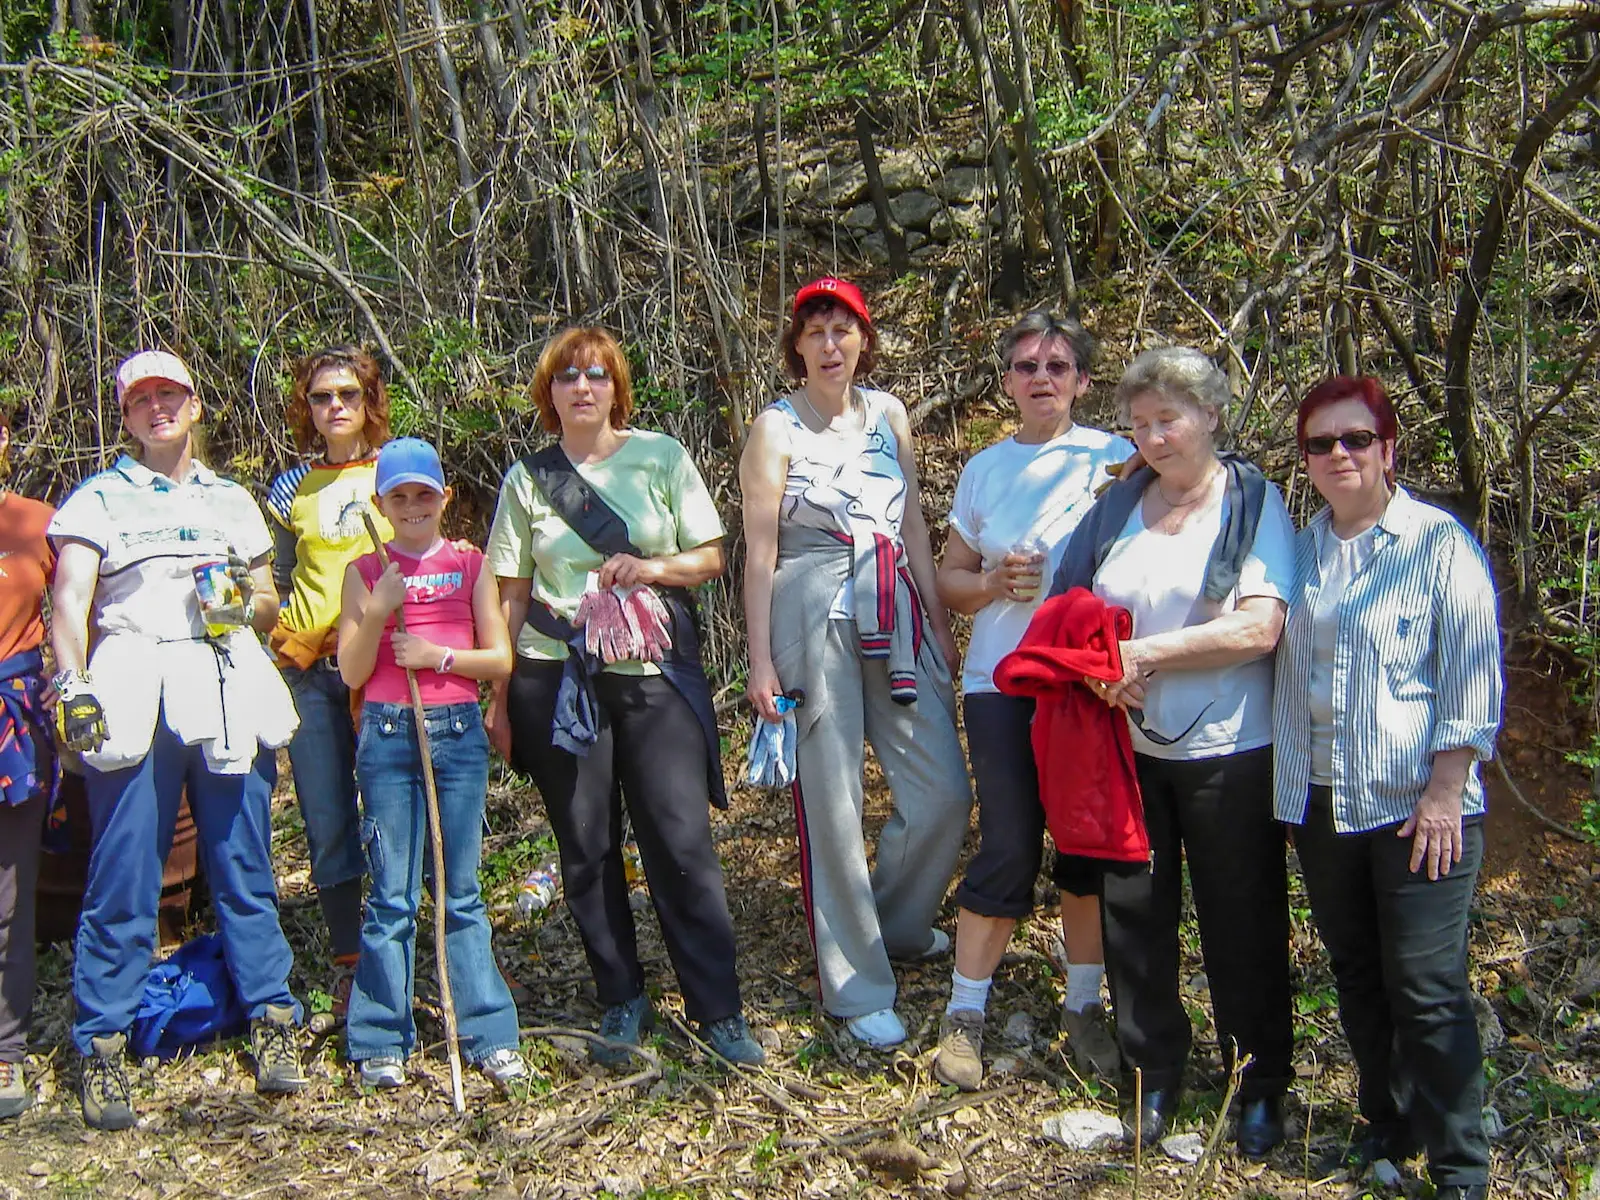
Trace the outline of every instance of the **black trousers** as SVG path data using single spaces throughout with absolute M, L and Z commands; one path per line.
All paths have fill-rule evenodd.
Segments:
M 1104 864 L 1102 905 L 1106 958 L 1122 1052 L 1128 1069 L 1141 1068 L 1145 1092 L 1180 1086 L 1193 1035 L 1179 992 L 1182 865 L 1186 854 L 1219 1041 L 1230 1067 L 1236 1052 L 1254 1059 L 1239 1090 L 1242 1100 L 1281 1095 L 1290 1083 L 1292 1044 L 1289 973 L 1289 930 L 1284 829 L 1272 816 L 1271 747 L 1212 758 L 1172 762 L 1136 754 L 1137 770 L 1152 851 L 1152 864 Z
M 741 1012 L 733 931 L 720 864 L 711 840 L 705 738 L 690 707 L 664 677 L 601 674 L 595 683 L 600 710 L 600 736 L 584 758 L 554 747 L 549 737 L 563 664 L 519 659 L 507 692 L 515 768 L 532 776 L 543 798 L 558 843 L 564 895 L 579 929 L 601 1003 L 609 1006 L 630 1000 L 645 989 L 623 861 L 622 807 L 626 803 L 654 905 L 690 1019 L 712 1021 Z
M 19 1063 L 25 1060 L 35 989 L 36 967 L 35 926 L 36 894 L 46 802 L 44 796 L 36 796 L 16 806 L 0 802 L 0 1062 Z
M 1408 868 L 1413 841 L 1396 837 L 1396 825 L 1351 835 L 1334 832 L 1329 789 L 1313 786 L 1306 821 L 1294 836 L 1314 918 L 1331 957 L 1344 1029 L 1359 1070 L 1359 1105 L 1363 1116 L 1379 1131 L 1411 1130 L 1427 1149 L 1431 1176 L 1435 1186 L 1487 1184 L 1490 1158 L 1482 1123 L 1483 1081 L 1482 1057 L 1468 974 L 1468 915 L 1483 852 L 1482 818 L 1466 820 L 1462 860 L 1437 881 Z

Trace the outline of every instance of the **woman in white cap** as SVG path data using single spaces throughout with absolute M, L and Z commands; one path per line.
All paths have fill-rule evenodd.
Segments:
M 967 829 L 971 795 L 956 726 L 951 669 L 956 653 L 947 615 L 936 589 L 933 556 L 921 506 L 909 417 L 897 397 L 856 385 L 873 366 L 877 340 L 863 296 L 847 281 L 825 277 L 799 289 L 782 345 L 788 370 L 798 387 L 757 416 L 740 463 L 747 556 L 744 599 L 749 639 L 749 700 L 762 720 L 780 721 L 776 699 L 786 688 L 803 690 L 806 702 L 795 714 L 798 734 L 795 797 L 804 895 L 825 1009 L 874 1049 L 897 1046 L 907 1035 L 893 1007 L 897 987 L 890 959 L 923 960 L 948 951 L 950 936 L 933 926 Z M 893 796 L 893 812 L 880 837 L 875 870 L 869 877 L 862 824 L 864 740 L 870 740 Z
M 65 746 L 83 752 L 93 841 L 73 970 L 76 1015 L 71 1040 L 83 1058 L 81 1101 L 87 1125 L 122 1130 L 136 1121 L 122 1058 L 154 950 L 163 864 L 181 798 L 187 790 L 230 975 L 249 1018 L 258 1092 L 296 1092 L 305 1086 L 298 1051 L 299 1006 L 288 989 L 292 955 L 280 926 L 271 859 L 270 798 L 275 775 L 274 749 L 287 743 L 297 723 L 291 697 L 256 636 L 274 626 L 278 606 L 269 564 L 272 539 L 250 494 L 194 459 L 194 432 L 202 406 L 186 364 L 170 353 L 146 350 L 121 363 L 115 381 L 123 422 L 139 449 L 81 484 L 59 508 L 48 530 L 57 555 L 52 640 L 58 666 L 59 728 Z

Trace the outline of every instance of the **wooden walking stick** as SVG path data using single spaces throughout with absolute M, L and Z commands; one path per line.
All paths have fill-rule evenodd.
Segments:
M 425 710 L 415 672 L 405 668 L 415 722 L 425 789 L 434 874 L 434 893 L 433 897 L 436 969 L 439 980 L 451 1077 L 453 1107 L 458 1114 L 465 1112 L 462 1068 L 456 1015 L 450 978 L 446 940 L 446 900 L 447 892 L 441 821 L 430 747 L 425 725 Z M 386 570 L 390 561 L 382 538 L 369 510 L 363 504 L 362 516 L 381 567 Z M 394 614 L 397 632 L 406 632 L 402 605 Z

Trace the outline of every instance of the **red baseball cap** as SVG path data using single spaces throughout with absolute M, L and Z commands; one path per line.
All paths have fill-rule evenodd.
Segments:
M 861 291 L 852 283 L 828 275 L 806 284 L 796 293 L 792 313 L 797 314 L 800 308 L 808 301 L 818 297 L 826 297 L 845 307 L 855 315 L 866 325 L 871 326 L 871 319 Z

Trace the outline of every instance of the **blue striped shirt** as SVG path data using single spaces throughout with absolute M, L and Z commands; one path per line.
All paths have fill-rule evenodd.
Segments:
M 1492 757 L 1501 716 L 1503 683 L 1495 591 L 1483 551 L 1454 517 L 1397 489 L 1376 528 L 1373 556 L 1349 582 L 1339 612 L 1332 681 L 1336 731 L 1332 752 L 1333 818 L 1338 833 L 1364 832 L 1407 820 L 1427 786 L 1435 753 L 1469 746 L 1479 761 Z M 1297 537 L 1295 578 L 1285 628 L 1277 650 L 1274 710 L 1275 744 L 1274 787 L 1276 816 L 1287 823 L 1304 823 L 1311 772 L 1310 682 L 1313 617 L 1320 583 L 1318 543 L 1331 524 L 1331 510 L 1323 509 Z M 1463 815 L 1481 814 L 1486 806 L 1477 762 L 1472 763 L 1463 797 Z

